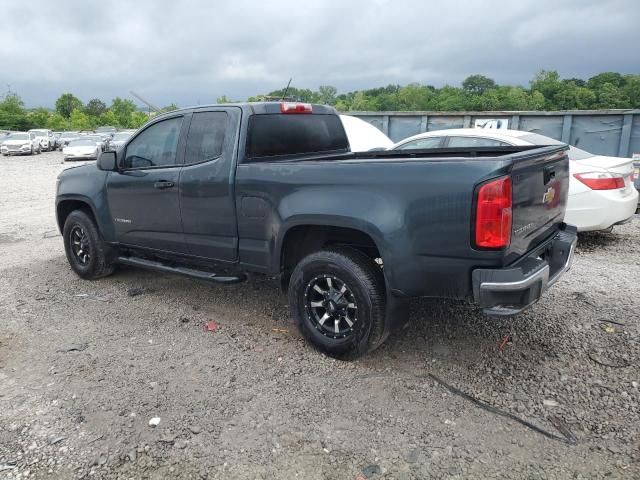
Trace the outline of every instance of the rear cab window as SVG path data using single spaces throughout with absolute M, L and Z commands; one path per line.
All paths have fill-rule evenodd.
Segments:
M 338 115 L 332 114 L 258 114 L 250 116 L 246 146 L 246 162 L 263 162 L 273 160 L 282 160 L 290 158 L 347 152 L 349 151 L 349 143 L 343 126 Z

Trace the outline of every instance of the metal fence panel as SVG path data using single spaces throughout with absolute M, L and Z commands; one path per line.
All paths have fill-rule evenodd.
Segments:
M 572 144 L 595 154 L 615 156 L 631 156 L 633 152 L 640 153 L 640 110 L 595 110 L 591 111 L 562 111 L 546 112 L 530 111 L 490 112 L 344 112 L 371 123 L 396 142 L 413 135 L 423 132 L 454 128 L 473 127 L 476 119 L 502 119 L 509 120 L 509 128 L 533 132 Z

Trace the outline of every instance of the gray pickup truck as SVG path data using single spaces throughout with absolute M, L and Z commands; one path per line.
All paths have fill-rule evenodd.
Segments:
M 96 163 L 65 170 L 58 178 L 56 205 L 57 220 L 71 267 L 83 279 L 96 279 L 111 274 L 119 263 L 221 283 L 241 282 L 249 271 L 278 276 L 287 294 L 292 315 L 304 336 L 321 351 L 338 358 L 358 357 L 381 344 L 402 315 L 404 300 L 414 297 L 440 297 L 469 300 L 493 315 L 512 315 L 533 304 L 570 266 L 576 240 L 576 229 L 563 223 L 569 180 L 569 169 L 565 146 L 352 152 L 341 121 L 333 108 L 285 101 L 207 106 L 174 111 L 151 120 L 115 152 L 103 152 Z

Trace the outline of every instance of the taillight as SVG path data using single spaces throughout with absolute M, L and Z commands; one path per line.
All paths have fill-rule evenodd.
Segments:
M 575 178 L 593 190 L 613 190 L 623 188 L 625 187 L 624 177 L 621 175 L 608 172 L 589 172 L 587 173 L 582 173 L 574 174 Z
M 307 103 L 300 103 L 284 102 L 280 103 L 280 107 L 281 113 L 288 114 L 305 114 L 312 113 L 312 105 Z
M 506 176 L 491 181 L 481 186 L 477 191 L 475 231 L 475 243 L 477 247 L 498 249 L 507 247 L 510 243 L 512 223 L 512 185 L 510 177 Z

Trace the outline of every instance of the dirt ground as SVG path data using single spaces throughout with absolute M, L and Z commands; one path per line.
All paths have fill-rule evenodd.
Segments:
M 239 286 L 216 286 L 124 267 L 108 278 L 94 282 L 80 281 L 68 267 L 54 219 L 55 177 L 64 168 L 59 151 L 32 157 L 0 157 L 3 185 L 0 191 L 0 478 L 96 478 L 331 479 L 520 478 L 533 479 L 640 478 L 640 220 L 606 233 L 582 236 L 573 269 L 530 310 L 514 319 L 489 319 L 465 304 L 441 301 L 421 301 L 412 306 L 409 323 L 374 353 L 351 364 L 328 359 L 303 342 L 290 322 L 286 301 L 276 282 L 259 276 Z M 543 429 L 551 438 L 508 417 L 498 415 L 441 386 L 429 374 L 486 403 Z M 205 331 L 204 324 L 212 319 L 221 326 L 216 332 Z M 148 424 L 155 416 L 161 420 L 155 428 Z

